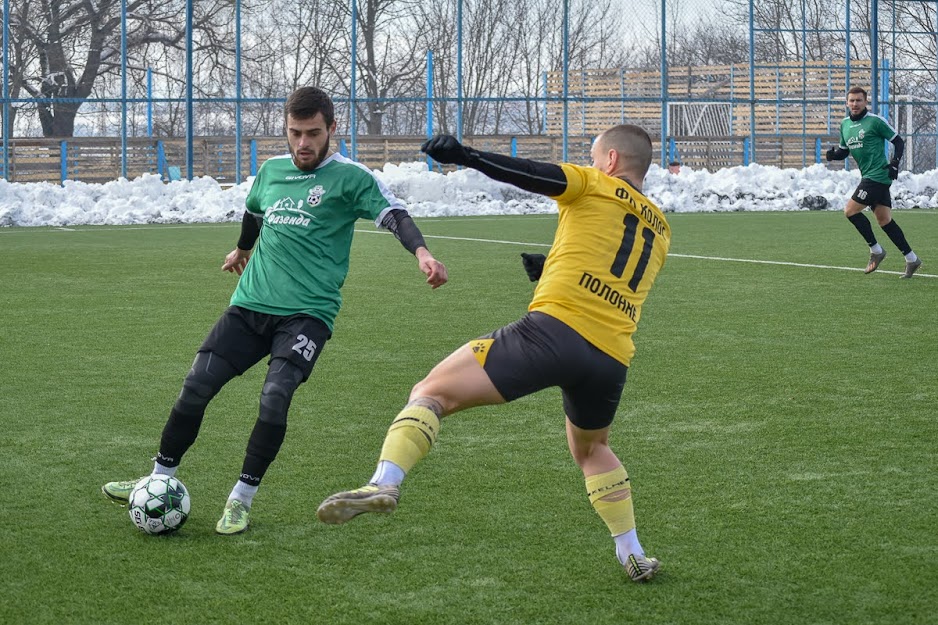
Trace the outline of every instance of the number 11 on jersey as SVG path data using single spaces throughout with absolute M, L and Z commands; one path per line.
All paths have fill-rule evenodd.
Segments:
M 638 229 L 639 219 L 636 215 L 630 213 L 625 216 L 623 237 L 618 251 L 610 269 L 611 273 L 617 278 L 621 278 L 629 259 L 632 255 L 635 247 L 635 240 Z M 650 228 L 643 226 L 641 230 L 641 236 L 643 243 L 640 254 L 631 278 L 628 283 L 628 288 L 635 292 L 643 276 L 648 264 L 655 238 L 655 232 Z

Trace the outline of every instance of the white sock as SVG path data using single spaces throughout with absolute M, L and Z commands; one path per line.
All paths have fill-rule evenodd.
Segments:
M 252 486 L 238 479 L 228 498 L 229 501 L 236 499 L 241 501 L 247 508 L 251 507 L 253 499 L 258 490 L 259 486 Z
M 909 253 L 905 255 L 905 258 L 907 262 L 915 262 L 918 258 L 914 251 L 910 251 Z
M 880 254 L 884 251 L 883 250 L 882 246 L 878 243 L 876 243 L 876 244 L 870 247 L 870 252 L 874 254 Z
M 390 461 L 384 460 L 379 461 L 376 471 L 369 482 L 380 485 L 388 485 L 399 486 L 402 482 L 406 474 L 401 467 Z
M 616 545 L 616 554 L 620 563 L 624 564 L 630 554 L 644 555 L 644 551 L 639 542 L 636 529 L 633 529 L 625 533 L 613 537 Z
M 178 468 L 179 467 L 168 467 L 159 463 L 160 462 L 154 462 L 154 466 L 151 475 L 166 475 L 172 477 L 174 476 Z

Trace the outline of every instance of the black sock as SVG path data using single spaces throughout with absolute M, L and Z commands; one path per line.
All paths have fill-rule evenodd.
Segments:
M 869 221 L 863 213 L 857 213 L 846 217 L 855 227 L 870 247 L 873 247 L 877 242 Z
M 240 478 L 244 482 L 253 486 L 258 485 L 269 467 L 276 457 L 285 437 L 286 429 L 285 425 L 272 424 L 258 419 L 250 436 Z
M 170 416 L 165 425 L 162 433 L 159 451 L 156 460 L 162 465 L 170 467 L 178 466 L 184 453 L 189 449 L 196 439 L 205 413 L 200 413 L 195 415 L 182 413 L 175 406 L 171 411 Z
M 912 250 L 906 239 L 902 230 L 894 220 L 892 220 L 881 228 L 882 229 L 903 255 L 909 254 Z

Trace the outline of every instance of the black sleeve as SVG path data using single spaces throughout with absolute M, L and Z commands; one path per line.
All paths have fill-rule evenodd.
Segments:
M 263 221 L 263 217 L 255 214 L 248 210 L 245 210 L 242 221 L 241 233 L 237 243 L 237 247 L 242 250 L 248 250 L 252 249 L 259 235 L 261 227 Z
M 427 247 L 422 234 L 407 211 L 402 209 L 391 209 L 382 220 L 381 225 L 391 231 L 394 235 L 408 251 L 414 254 L 419 247 Z
M 496 180 L 511 184 L 527 191 L 551 197 L 559 196 L 566 190 L 567 182 L 565 175 L 561 167 L 555 164 L 513 157 L 467 148 L 468 155 L 465 165 L 479 171 Z
M 904 153 L 904 149 L 905 143 L 901 136 L 897 134 L 891 141 L 894 146 L 893 160 L 897 162 L 900 161 Z

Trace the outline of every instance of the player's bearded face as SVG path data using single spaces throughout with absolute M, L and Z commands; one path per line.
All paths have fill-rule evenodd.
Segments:
M 291 115 L 287 115 L 287 138 L 293 162 L 297 168 L 306 171 L 310 171 L 316 168 L 328 155 L 330 151 L 331 134 L 335 131 L 336 125 L 334 121 L 331 126 L 327 126 L 321 112 L 310 118 L 298 119 Z

